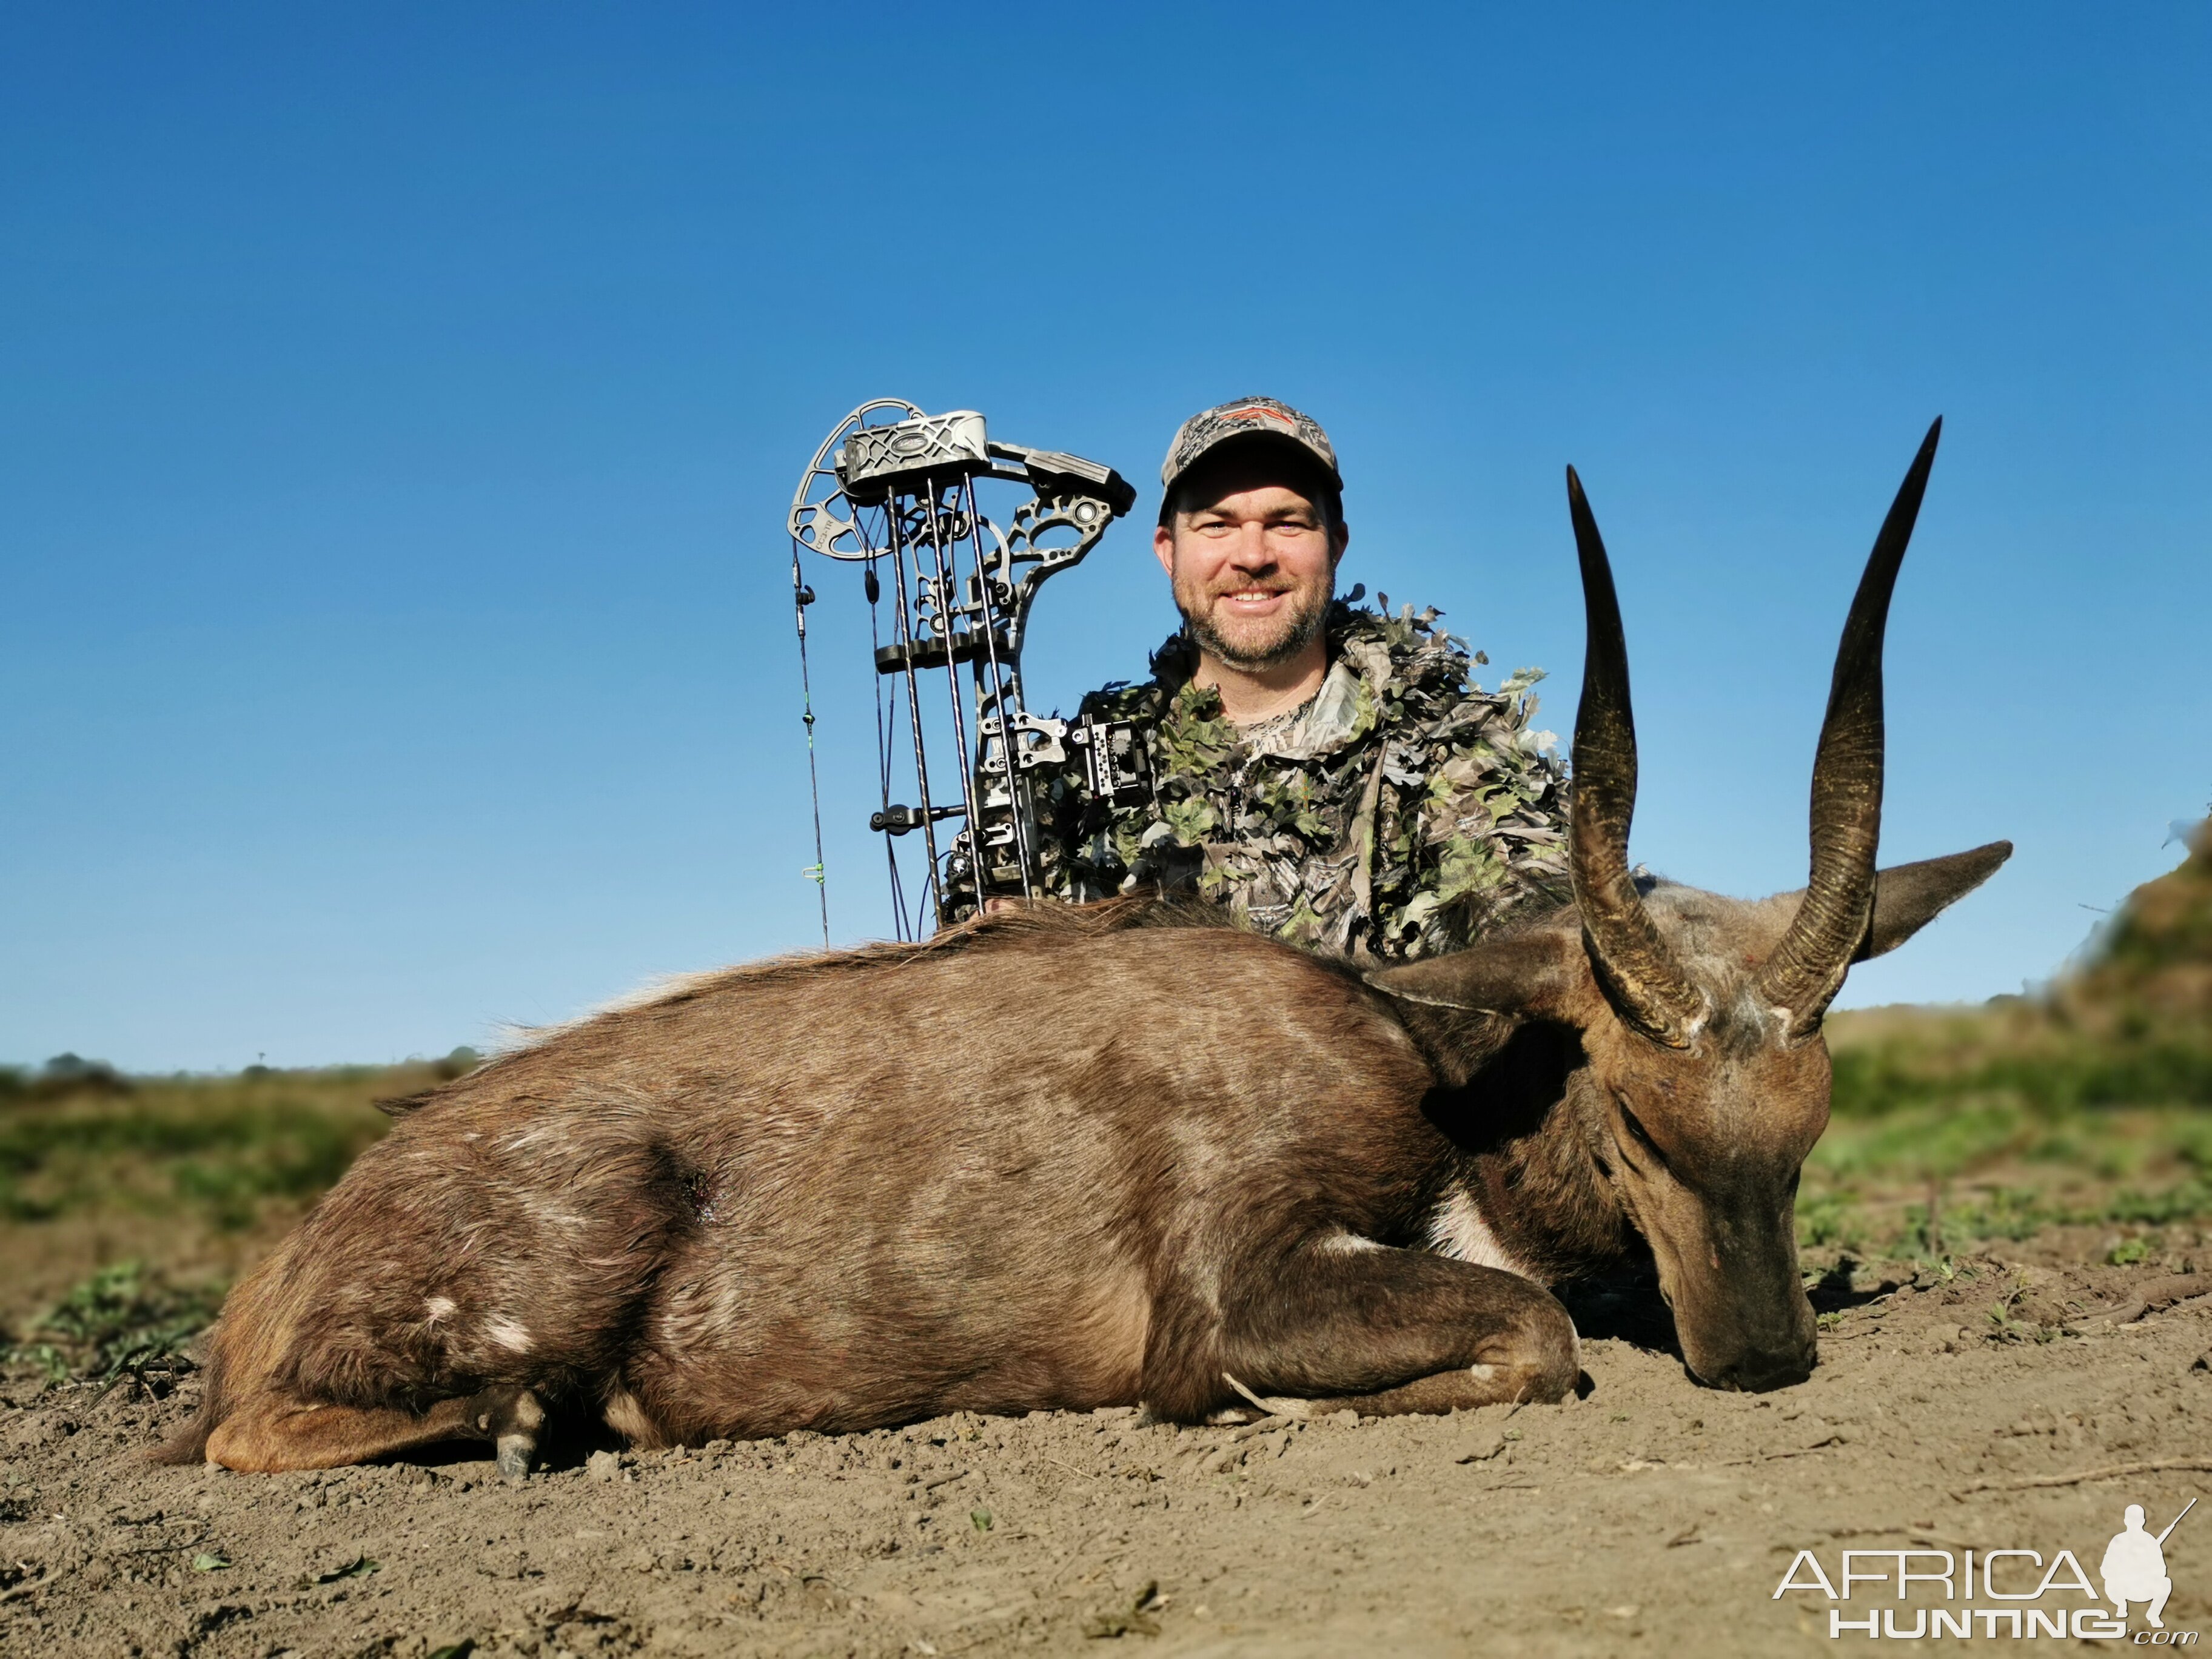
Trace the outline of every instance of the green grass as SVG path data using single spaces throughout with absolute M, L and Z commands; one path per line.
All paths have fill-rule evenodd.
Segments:
M 2212 1034 L 2172 1020 L 2116 1019 L 2088 1030 L 2050 1005 L 2006 999 L 1980 1009 L 1882 1010 L 1832 1017 L 1828 1031 L 1835 1078 L 1830 1127 L 1808 1162 L 1797 1214 L 1800 1244 L 1925 1256 L 1976 1243 L 2022 1240 L 2051 1225 L 2159 1226 L 2212 1216 Z
M 2115 1105 L 2212 1106 L 2212 1042 L 2183 1034 L 2153 1034 L 2099 1040 L 2061 1030 L 2046 1031 L 2023 1049 L 2005 1051 L 1972 1040 L 1979 1034 L 1953 1018 L 1939 1026 L 1968 1039 L 1954 1048 L 1924 1040 L 1848 1048 L 1834 1054 L 1834 1107 L 1845 1115 L 1868 1115 L 1962 1101 L 2014 1104 L 2048 1114 Z
M 101 1208 L 185 1215 L 228 1232 L 250 1229 L 272 1204 L 299 1205 L 325 1190 L 389 1124 L 373 1102 L 415 1091 L 465 1068 L 459 1058 L 432 1065 L 284 1072 L 257 1067 L 234 1076 L 118 1079 L 111 1073 L 25 1086 L 21 1078 L 0 1098 L 0 1222 L 49 1223 Z
M 143 1262 L 130 1260 L 104 1267 L 71 1289 L 55 1305 L 31 1322 L 22 1339 L 0 1345 L 0 1363 L 42 1371 L 53 1379 L 105 1380 L 159 1365 L 173 1367 L 182 1362 L 184 1347 L 213 1319 L 222 1300 L 220 1285 L 178 1286 L 149 1272 Z
M 36 1074 L 0 1071 L 0 1250 L 19 1243 L 46 1265 L 40 1281 L 50 1284 L 73 1268 L 84 1276 L 43 1307 L 27 1285 L 12 1296 L 14 1334 L 0 1331 L 0 1362 L 10 1370 L 94 1381 L 181 1363 L 180 1349 L 210 1321 L 222 1299 L 223 1265 L 249 1261 L 390 1126 L 374 1102 L 410 1094 L 469 1069 L 476 1056 L 461 1051 L 440 1062 L 292 1071 L 253 1067 L 234 1076 L 131 1078 L 67 1057 Z M 117 1237 L 136 1239 L 138 1259 L 115 1261 Z

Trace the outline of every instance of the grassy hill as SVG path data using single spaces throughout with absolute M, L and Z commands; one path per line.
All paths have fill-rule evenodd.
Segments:
M 39 1071 L 0 1070 L 0 1256 L 10 1269 L 0 1280 L 0 1331 L 55 1340 L 72 1354 L 117 1323 L 151 1329 L 202 1306 L 269 1247 L 389 1124 L 373 1102 L 415 1092 L 474 1063 L 465 1051 L 436 1062 L 289 1071 L 256 1066 L 230 1076 L 131 1077 L 64 1055 Z M 38 1329 L 40 1311 L 57 1311 L 65 1329 Z M 145 1264 L 96 1281 L 87 1275 L 128 1263 Z
M 2212 1018 L 2212 817 L 2191 834 L 2189 855 L 2177 869 L 2136 890 L 2102 933 L 2091 961 L 2061 986 L 2056 1001 L 2059 1011 L 2090 1028 L 2130 1038 L 2158 1031 L 2202 1034 Z
M 2135 890 L 2092 943 L 2081 963 L 2038 998 L 2001 997 L 1978 1007 L 1886 1008 L 1832 1015 L 1827 1036 L 1835 1062 L 1834 1121 L 1808 1168 L 1800 1228 L 1808 1242 L 1929 1251 L 1978 1238 L 2022 1238 L 2047 1225 L 2101 1226 L 2120 1233 L 2113 1249 L 2160 1229 L 2212 1214 L 2212 820 L 2197 827 L 2183 865 Z

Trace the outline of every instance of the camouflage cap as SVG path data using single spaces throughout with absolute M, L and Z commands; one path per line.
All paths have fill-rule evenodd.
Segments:
M 1320 426 L 1309 416 L 1275 398 L 1252 396 L 1209 408 L 1187 419 L 1177 429 L 1160 471 L 1164 490 L 1171 491 L 1175 484 L 1201 457 L 1224 442 L 1253 435 L 1291 442 L 1319 462 L 1337 489 L 1343 487 L 1334 447 Z

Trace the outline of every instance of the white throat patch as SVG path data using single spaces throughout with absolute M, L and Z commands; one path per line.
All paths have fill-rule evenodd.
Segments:
M 1431 1218 L 1428 1234 L 1431 1248 L 1438 1254 L 1473 1264 L 1493 1267 L 1533 1279 L 1534 1275 L 1504 1247 L 1484 1218 L 1464 1183 L 1454 1182 Z

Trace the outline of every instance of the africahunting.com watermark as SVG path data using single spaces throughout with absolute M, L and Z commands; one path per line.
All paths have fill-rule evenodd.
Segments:
M 2130 1504 L 2099 1560 L 2095 1583 L 2071 1549 L 2061 1548 L 2047 1559 L 2040 1551 L 2021 1548 L 1951 1550 L 1930 1547 L 1842 1550 L 1832 1572 L 1814 1550 L 1799 1549 L 1773 1593 L 1773 1600 L 1798 1593 L 1826 1599 L 1829 1637 L 1914 1639 L 1946 1636 L 2005 1638 L 2053 1637 L 2128 1642 L 2138 1646 L 2187 1647 L 2198 1644 L 2198 1632 L 2168 1630 L 2162 1617 L 2173 1588 L 2164 1561 L 2164 1543 L 2197 1502 L 2193 1498 L 2159 1533 L 2149 1532 L 2144 1506 Z M 2140 1613 L 2141 1626 L 2131 1625 L 2130 1611 Z

